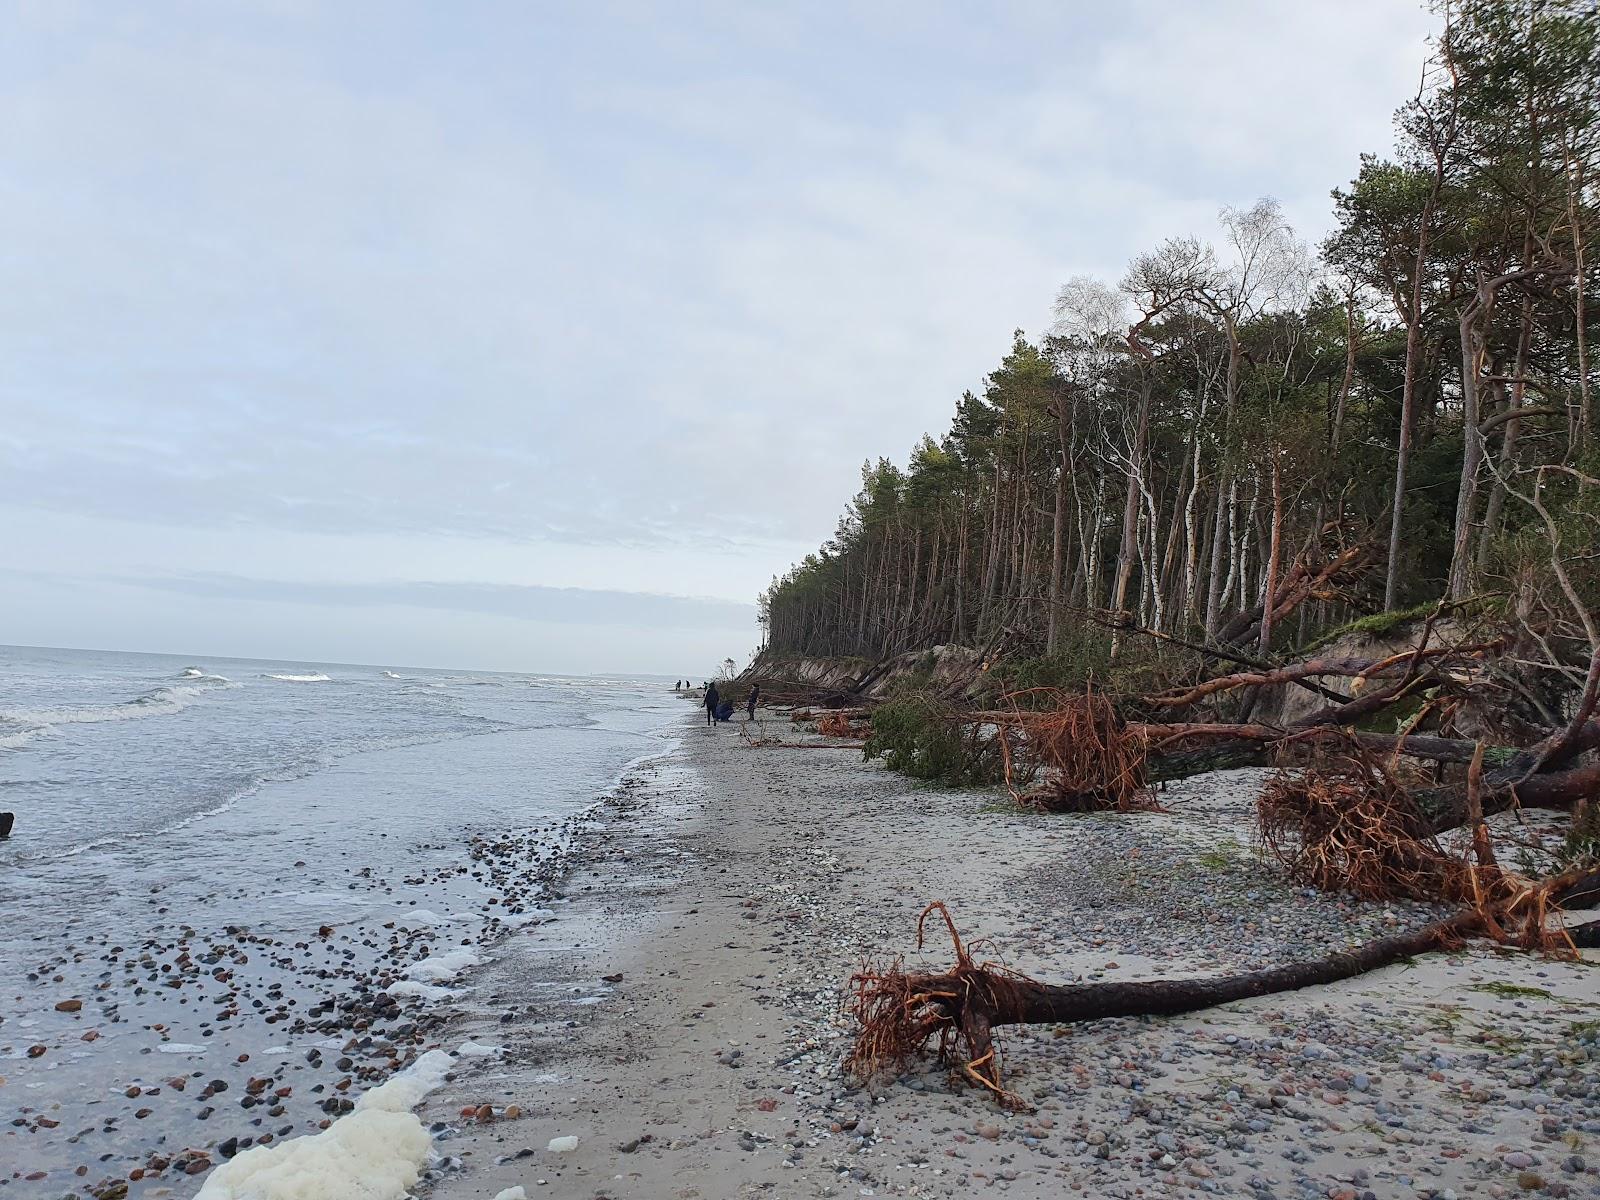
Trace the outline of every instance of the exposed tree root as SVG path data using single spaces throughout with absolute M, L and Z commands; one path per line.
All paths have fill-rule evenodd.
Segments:
M 870 736 L 871 728 L 870 716 L 863 719 L 855 719 L 861 711 L 835 710 L 818 717 L 815 722 L 815 727 L 818 733 L 830 737 L 864 739 Z
M 1409 899 L 1467 905 L 1494 939 L 1554 954 L 1569 953 L 1573 945 L 1559 926 L 1552 929 L 1548 920 L 1552 890 L 1565 888 L 1572 882 L 1561 877 L 1540 883 L 1502 868 L 1495 859 L 1482 818 L 1480 761 L 1471 766 L 1467 790 L 1472 860 L 1447 853 L 1437 841 L 1429 819 L 1389 768 L 1368 756 L 1352 741 L 1346 754 L 1270 779 L 1258 803 L 1258 828 L 1264 846 L 1281 863 L 1290 878 L 1330 892 L 1345 892 L 1367 900 Z
M 1006 785 L 1019 804 L 1053 812 L 1128 811 L 1156 809 L 1154 795 L 1145 778 L 1145 738 L 1129 729 L 1110 700 L 1089 690 L 1081 695 L 1066 695 L 1051 689 L 1037 689 L 1008 697 L 1012 704 L 1011 712 L 997 716 L 1004 759 Z M 1026 756 L 1029 776 L 1038 776 L 1041 785 L 1025 792 L 1019 786 L 1018 756 Z M 1019 701 L 1024 697 L 1036 703 L 1042 696 L 1047 703 L 1024 710 Z
M 1258 832 L 1265 849 L 1281 863 L 1290 879 L 1330 892 L 1346 892 L 1363 899 L 1469 900 L 1472 892 L 1462 878 L 1469 865 L 1444 854 L 1422 812 L 1394 774 L 1356 750 L 1297 770 L 1281 772 L 1268 781 L 1258 802 Z

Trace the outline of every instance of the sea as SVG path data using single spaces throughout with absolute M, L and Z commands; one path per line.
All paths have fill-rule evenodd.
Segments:
M 137 1195 L 206 1169 L 238 1149 L 315 1131 L 427 1041 L 429 1009 L 445 998 L 470 995 L 472 966 L 521 923 L 540 920 L 540 897 L 523 884 L 540 877 L 631 770 L 674 754 L 687 707 L 668 681 L 0 647 L 0 811 L 15 814 L 0 859 L 0 1196 Z

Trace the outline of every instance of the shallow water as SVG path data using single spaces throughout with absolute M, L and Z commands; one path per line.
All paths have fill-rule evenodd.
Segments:
M 472 974 L 445 969 L 484 953 L 507 928 L 536 918 L 538 872 L 630 763 L 669 751 L 683 708 L 667 683 L 549 677 L 0 648 L 0 809 L 16 812 L 16 831 L 0 852 L 0 1197 L 100 1194 L 135 1170 L 134 1194 L 196 1163 L 220 1161 L 219 1142 L 247 1144 L 309 1131 L 428 1042 L 428 989 L 470 990 Z M 444 967 L 409 970 L 428 957 Z

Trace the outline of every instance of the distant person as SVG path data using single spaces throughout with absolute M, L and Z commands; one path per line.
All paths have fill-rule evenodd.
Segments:
M 759 696 L 759 683 L 753 684 L 748 695 L 746 704 L 748 713 L 747 720 L 753 720 Z
M 715 724 L 717 711 L 721 702 L 720 694 L 714 682 L 707 686 L 703 702 L 707 712 L 707 725 Z

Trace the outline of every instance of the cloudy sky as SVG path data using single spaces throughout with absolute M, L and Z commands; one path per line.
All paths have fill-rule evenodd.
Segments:
M 1329 190 L 1353 174 L 1359 152 L 1389 147 L 1391 111 L 1414 87 L 1431 21 L 1413 0 L 1021 0 L 1015 3 L 586 3 L 209 0 L 193 4 L 0 0 L 0 642 L 479 668 L 697 673 L 754 648 L 754 595 L 830 532 L 867 456 L 899 457 L 999 360 L 1014 328 L 1041 329 L 1059 283 L 1081 272 L 1116 279 L 1128 257 L 1172 234 L 1212 231 L 1218 208 L 1273 194 L 1308 238 L 1326 229 Z

